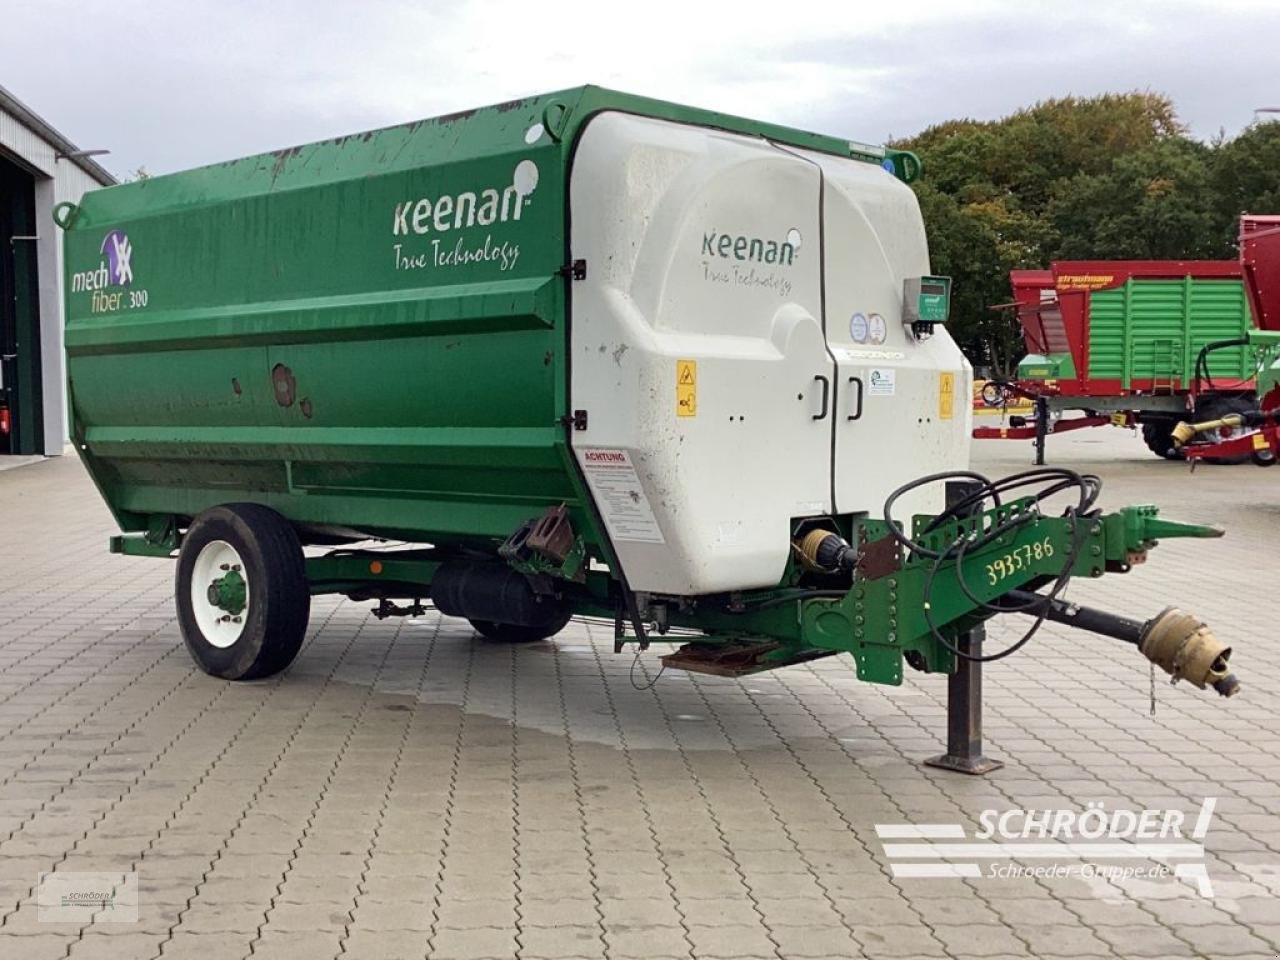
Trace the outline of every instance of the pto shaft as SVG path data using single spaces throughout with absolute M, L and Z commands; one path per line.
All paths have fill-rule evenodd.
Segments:
M 1143 655 L 1177 680 L 1185 679 L 1202 689 L 1209 685 L 1224 697 L 1234 696 L 1240 689 L 1239 682 L 1227 665 L 1232 650 L 1218 641 L 1208 626 L 1192 615 L 1171 607 L 1149 620 L 1139 621 L 1057 599 L 1051 599 L 1030 591 L 1014 590 L 1004 595 L 1018 606 L 1009 610 L 1037 617 L 1043 612 L 1046 619 L 1073 626 L 1135 645 Z
M 1233 429 L 1262 427 L 1271 424 L 1280 423 L 1280 408 L 1263 411 L 1248 411 L 1241 413 L 1234 413 L 1217 419 L 1195 423 L 1179 422 L 1172 431 L 1172 438 L 1175 448 L 1180 449 L 1199 435 L 1213 431 L 1229 428 Z

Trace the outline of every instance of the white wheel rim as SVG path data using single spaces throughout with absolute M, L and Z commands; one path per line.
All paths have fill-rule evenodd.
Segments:
M 190 598 L 194 616 L 203 638 L 215 648 L 229 648 L 240 638 L 249 612 L 251 599 L 243 561 L 238 552 L 225 540 L 213 540 L 202 547 L 193 566 L 190 585 Z M 229 574 L 234 574 L 244 579 L 244 607 L 237 614 L 221 606 L 210 597 L 210 589 Z

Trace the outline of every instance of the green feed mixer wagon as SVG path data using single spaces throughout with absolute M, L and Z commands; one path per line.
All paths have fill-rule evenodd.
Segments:
M 375 603 L 378 615 L 421 614 L 429 605 L 496 642 L 552 638 L 574 615 L 609 619 L 619 652 L 669 641 L 668 667 L 734 676 L 847 652 L 862 680 L 898 685 L 905 667 L 949 675 L 953 724 L 945 766 L 987 770 L 977 737 L 979 664 L 1009 652 L 981 653 L 982 622 L 1002 612 L 1073 623 L 1131 644 L 1174 677 L 1229 695 L 1238 689 L 1223 646 L 1197 618 L 1173 609 L 1139 622 L 1063 602 L 1069 578 L 1130 570 L 1160 538 L 1218 536 L 1219 530 L 1164 520 L 1151 505 L 1100 513 L 1097 478 L 1049 468 L 993 481 L 967 470 L 971 369 L 947 332 L 950 280 L 930 274 L 924 227 L 909 183 L 921 170 L 913 155 L 586 86 L 99 190 L 55 211 L 65 235 L 68 364 L 73 441 L 121 529 L 114 552 L 176 559 L 176 608 L 188 650 L 207 674 L 241 681 L 283 670 L 303 645 L 312 595 L 333 594 Z

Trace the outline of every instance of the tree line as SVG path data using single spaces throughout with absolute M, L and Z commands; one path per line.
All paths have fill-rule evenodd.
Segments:
M 928 232 L 933 271 L 953 277 L 952 333 L 975 366 L 990 367 L 996 374 L 1009 374 L 1022 354 L 1022 341 L 1010 313 L 989 308 L 1010 301 L 1009 269 L 1046 267 L 1055 259 L 1234 259 L 1239 213 L 1280 213 L 1280 121 L 1257 121 L 1232 139 L 1221 135 L 1206 143 L 1189 135 L 1168 97 L 1152 92 L 1046 100 L 997 121 L 952 120 L 892 145 L 916 152 L 924 162 L 924 176 L 914 184 Z

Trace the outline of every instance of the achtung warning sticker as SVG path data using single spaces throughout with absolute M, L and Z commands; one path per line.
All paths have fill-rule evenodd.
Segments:
M 620 449 L 586 448 L 576 450 L 597 507 L 613 540 L 664 544 L 665 540 L 627 451 Z
M 952 419 L 954 414 L 954 404 L 955 374 L 951 372 L 942 372 L 939 376 L 939 420 L 946 420 Z
M 676 360 L 676 411 L 678 417 L 695 417 L 697 413 L 697 362 L 692 360 Z

